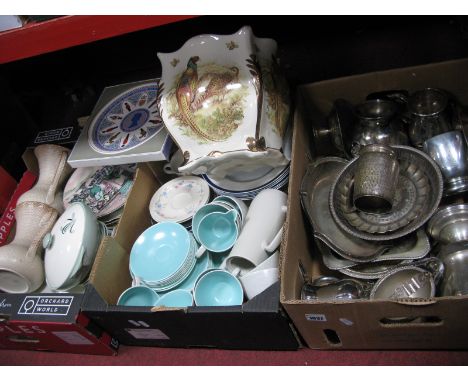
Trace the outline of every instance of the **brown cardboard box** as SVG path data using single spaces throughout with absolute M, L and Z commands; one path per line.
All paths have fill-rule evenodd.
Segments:
M 324 123 L 335 98 L 344 98 L 354 103 L 360 102 L 371 92 L 393 89 L 407 89 L 411 92 L 427 87 L 440 87 L 453 93 L 463 105 L 468 104 L 468 59 L 460 60 L 373 73 L 325 81 L 301 86 L 298 90 L 298 106 L 295 114 L 292 161 L 289 188 L 289 205 L 281 254 L 281 302 L 309 348 L 334 349 L 455 349 L 468 348 L 468 331 L 465 326 L 468 313 L 468 297 L 438 297 L 423 301 L 372 301 L 366 300 L 351 302 L 306 302 L 299 299 L 302 279 L 297 265 L 300 258 L 309 274 L 314 278 L 327 272 L 321 264 L 318 254 L 314 253 L 312 236 L 308 228 L 309 224 L 302 212 L 299 193 L 300 186 L 308 161 L 315 157 L 311 137 L 311 125 Z M 410 323 L 391 323 L 387 318 L 412 317 L 420 319 Z
M 141 163 L 114 237 L 105 237 L 101 243 L 91 272 L 83 306 L 83 310 L 89 318 L 125 345 L 173 347 L 208 347 L 238 349 L 250 349 L 295 350 L 299 345 L 290 321 L 279 304 L 279 281 L 257 296 L 240 306 L 214 307 L 201 307 L 195 306 L 186 308 L 130 307 L 116 305 L 119 295 L 132 284 L 129 272 L 129 254 L 134 243 L 140 234 L 152 224 L 148 206 L 152 196 L 161 184 L 165 182 L 162 166 L 163 162 Z

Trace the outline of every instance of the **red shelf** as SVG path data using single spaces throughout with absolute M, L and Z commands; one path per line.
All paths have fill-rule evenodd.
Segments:
M 167 15 L 163 16 L 65 16 L 47 21 L 29 24 L 21 28 L 7 31 L 0 33 L 0 64 L 6 63 L 63 49 L 136 31 L 159 26 L 191 18 L 196 16 Z

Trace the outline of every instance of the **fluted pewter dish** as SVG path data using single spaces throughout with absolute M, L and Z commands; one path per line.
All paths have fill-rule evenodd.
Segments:
M 427 230 L 433 239 L 443 244 L 449 244 L 459 242 L 468 241 L 468 204 L 458 204 L 456 205 L 451 205 L 441 208 L 428 222 Z
M 395 196 L 394 207 L 390 213 L 382 214 L 371 214 L 356 210 L 352 205 L 353 179 L 356 166 L 356 159 L 350 162 L 346 166 L 336 178 L 330 192 L 329 199 L 330 210 L 334 220 L 343 230 L 351 235 L 364 240 L 373 241 L 383 241 L 397 239 L 417 230 L 431 217 L 436 210 L 442 197 L 443 181 L 440 169 L 432 159 L 420 150 L 407 146 L 391 146 L 397 151 L 400 168 L 400 177 Z
M 377 263 L 361 264 L 349 268 L 345 268 L 338 270 L 342 273 L 350 277 L 367 280 L 378 279 L 382 277 L 387 273 L 391 271 L 402 267 L 403 266 L 407 265 L 411 262 L 406 260 L 401 261 L 390 261 Z
M 416 261 L 412 260 L 390 260 L 378 262 L 373 262 L 366 264 L 359 264 L 352 267 L 340 269 L 340 272 L 348 276 L 360 279 L 377 279 L 385 276 L 388 272 L 407 266 L 417 266 L 429 270 L 433 275 L 435 284 L 437 285 L 437 283 L 442 276 L 444 268 L 442 262 L 438 259 L 434 257 L 427 257 Z
M 315 237 L 329 246 L 342 257 L 358 262 L 366 262 L 375 257 L 383 253 L 390 248 L 390 244 L 370 242 L 354 237 L 341 229 L 336 223 L 331 214 L 328 202 L 328 198 L 331 187 L 337 175 L 345 166 L 347 161 L 342 158 L 334 157 L 325 157 L 317 160 L 309 165 L 302 181 L 300 192 L 302 206 L 308 217 L 313 229 Z
M 316 240 L 317 246 L 322 255 L 322 259 L 325 266 L 332 270 L 350 269 L 352 268 L 363 269 L 367 267 L 372 268 L 378 264 L 385 263 L 399 263 L 421 259 L 429 253 L 431 248 L 429 239 L 424 229 L 420 228 L 416 233 L 410 234 L 400 239 L 391 242 L 392 247 L 382 254 L 372 259 L 366 263 L 359 263 L 353 260 L 343 258 L 324 243 Z
M 422 268 L 413 266 L 406 266 L 390 271 L 377 281 L 371 291 L 370 295 L 370 299 L 384 299 L 389 300 L 415 298 L 422 299 L 426 299 L 434 297 L 435 293 L 435 284 L 431 272 Z

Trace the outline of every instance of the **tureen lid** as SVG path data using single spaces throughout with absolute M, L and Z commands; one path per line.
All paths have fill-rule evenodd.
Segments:
M 59 218 L 50 233 L 46 234 L 43 240 L 43 245 L 45 249 L 45 257 L 44 262 L 47 284 L 54 289 L 59 289 L 65 285 L 77 272 L 81 268 L 83 257 L 89 243 L 95 241 L 92 239 L 97 233 L 97 222 L 96 218 L 89 208 L 84 203 L 72 203 Z

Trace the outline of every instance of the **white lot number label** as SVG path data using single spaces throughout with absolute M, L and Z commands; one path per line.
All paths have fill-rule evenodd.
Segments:
M 61 332 L 52 332 L 53 334 L 61 339 L 67 343 L 71 345 L 93 345 L 93 342 L 92 342 L 88 339 L 79 333 L 74 331 L 65 331 Z
M 327 320 L 325 315 L 323 314 L 305 314 L 305 316 L 306 320 L 310 321 L 319 322 L 326 322 Z
M 161 330 L 157 329 L 143 329 L 127 328 L 126 331 L 135 338 L 138 339 L 164 340 L 169 340 L 170 338 L 164 334 Z

